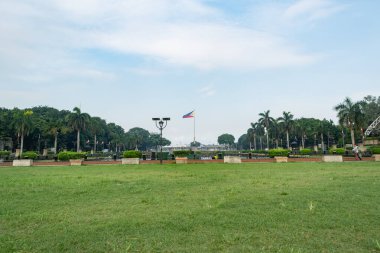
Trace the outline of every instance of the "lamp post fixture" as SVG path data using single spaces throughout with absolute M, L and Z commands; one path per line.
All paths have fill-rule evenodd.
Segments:
M 162 131 L 167 125 L 167 121 L 170 121 L 170 118 L 168 117 L 164 117 L 166 118 L 152 118 L 153 121 L 155 121 L 156 126 L 160 131 L 160 164 L 164 163 L 163 162 L 162 158 Z

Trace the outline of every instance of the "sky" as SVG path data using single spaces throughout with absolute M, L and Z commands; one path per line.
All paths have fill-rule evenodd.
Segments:
M 204 144 L 216 144 L 218 136 L 225 133 L 233 134 L 236 140 L 259 118 L 259 113 L 269 110 L 272 117 L 280 117 L 283 111 L 291 112 L 296 118 L 305 117 L 333 119 L 336 123 L 336 112 L 332 109 L 346 97 L 359 100 L 368 95 L 380 96 L 380 18 L 378 14 L 380 1 L 366 0 L 239 0 L 232 1 L 196 0 L 0 0 L 0 107 L 11 108 L 26 108 L 36 106 L 48 106 L 63 110 L 71 110 L 77 106 L 92 116 L 97 116 L 121 126 L 127 131 L 134 127 L 141 127 L 152 132 L 158 132 L 151 117 L 171 117 L 170 121 L 164 131 L 164 136 L 172 141 L 172 145 L 188 145 L 193 139 L 193 119 L 182 119 L 183 115 L 195 109 L 196 140 Z

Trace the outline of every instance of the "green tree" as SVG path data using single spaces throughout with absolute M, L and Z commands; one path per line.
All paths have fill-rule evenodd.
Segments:
M 257 150 L 257 143 L 256 139 L 260 126 L 260 124 L 256 122 L 257 123 L 251 123 L 251 128 L 248 129 L 247 133 L 247 137 L 249 140 L 250 145 L 250 149 L 252 149 L 251 146 L 251 142 L 253 139 L 254 146 L 254 150 Z
M 225 144 L 229 146 L 230 147 L 234 144 L 235 138 L 233 135 L 229 134 L 225 133 L 227 134 L 222 134 L 222 135 L 218 137 L 218 143 L 221 144 Z
M 93 152 L 96 153 L 97 149 L 97 141 L 98 143 L 97 136 L 99 135 L 103 135 L 106 129 L 106 123 L 105 121 L 98 117 L 91 117 L 89 123 L 89 130 L 92 135 L 93 135 L 94 139 Z
M 270 110 L 268 110 L 261 113 L 259 113 L 260 118 L 259 118 L 258 122 L 263 126 L 264 126 L 265 136 L 266 134 L 267 145 L 267 149 L 269 149 L 269 128 L 271 123 L 274 119 L 268 114 L 270 114 Z
M 30 130 L 31 130 L 33 122 L 32 121 L 32 117 L 33 111 L 29 110 L 18 110 L 15 112 L 14 119 L 14 126 L 16 130 L 17 134 L 20 138 L 20 156 L 22 155 L 24 146 L 24 139 L 25 135 L 28 135 Z
M 149 138 L 150 134 L 149 131 L 146 130 L 142 128 L 136 127 L 131 129 L 126 133 L 128 139 L 129 145 L 129 146 L 134 148 L 137 150 L 145 150 L 148 148 L 149 144 Z
M 148 148 L 153 148 L 157 150 L 158 150 L 159 145 L 160 147 L 161 138 L 160 134 L 156 133 L 151 133 L 149 137 L 149 141 Z M 169 146 L 171 143 L 168 139 L 164 138 L 162 138 L 162 145 L 165 146 Z
M 66 119 L 68 123 L 68 124 L 73 130 L 77 131 L 77 143 L 76 148 L 77 146 L 77 152 L 80 152 L 80 132 L 86 130 L 86 128 L 89 122 L 90 118 L 90 116 L 86 113 L 82 113 L 80 109 L 77 107 L 76 106 L 73 110 L 73 113 L 68 114 Z
M 352 145 L 355 145 L 355 133 L 354 131 L 356 126 L 361 124 L 360 123 L 364 120 L 362 120 L 363 116 L 363 103 L 361 102 L 353 102 L 350 98 L 346 97 L 344 101 L 341 103 L 335 106 L 334 108 L 338 113 L 337 115 L 339 119 L 339 123 L 343 126 L 349 128 L 351 136 L 351 141 Z
M 250 148 L 249 144 L 249 139 L 248 134 L 244 134 L 239 137 L 237 145 L 238 145 L 238 149 L 242 150 L 246 150 L 246 149 Z
M 49 128 L 48 133 L 54 136 L 54 154 L 58 153 L 57 152 L 58 144 L 58 136 L 61 131 L 64 127 L 63 122 L 61 121 L 56 121 L 52 123 Z
M 283 125 L 284 129 L 286 132 L 287 148 L 290 149 L 289 134 L 290 131 L 292 127 L 294 122 L 293 118 L 294 116 L 289 112 L 285 112 L 284 110 L 283 115 L 283 116 L 278 118 L 278 121 Z

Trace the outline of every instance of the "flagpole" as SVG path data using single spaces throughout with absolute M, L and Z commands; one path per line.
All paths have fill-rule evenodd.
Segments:
M 195 144 L 195 139 L 196 141 L 195 136 L 195 114 L 193 118 L 194 118 L 194 146 Z

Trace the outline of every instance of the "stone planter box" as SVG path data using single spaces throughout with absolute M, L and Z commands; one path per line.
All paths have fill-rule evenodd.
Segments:
M 83 159 L 70 159 L 69 161 L 71 166 L 81 166 L 83 162 Z
M 133 165 L 138 165 L 140 163 L 140 159 L 138 158 L 122 158 L 122 164 Z
M 188 162 L 188 158 L 186 157 L 177 157 L 175 158 L 176 164 L 187 164 Z
M 236 164 L 241 163 L 241 158 L 238 156 L 224 156 L 224 163 L 229 163 Z
M 339 155 L 325 155 L 323 156 L 322 157 L 322 161 L 325 162 L 343 162 L 343 156 Z
M 275 156 L 274 158 L 277 164 L 278 163 L 287 163 L 288 161 L 288 157 L 279 156 Z
M 380 162 L 380 154 L 374 154 L 373 156 L 375 160 L 375 161 Z
M 33 165 L 33 160 L 31 159 L 23 159 L 19 160 L 13 160 L 13 166 L 19 166 L 28 167 Z

